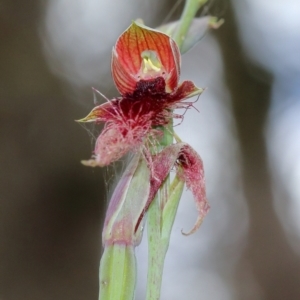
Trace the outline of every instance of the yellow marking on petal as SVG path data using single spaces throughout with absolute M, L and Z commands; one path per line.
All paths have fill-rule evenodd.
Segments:
M 155 66 L 151 60 L 152 59 L 147 58 L 143 58 L 143 63 L 144 67 L 143 69 L 143 73 L 147 73 L 149 71 L 153 70 L 157 72 L 162 68 Z
M 81 164 L 85 165 L 83 166 L 93 167 L 100 166 L 98 162 L 97 164 L 97 161 L 93 159 L 89 159 L 91 160 L 81 160 Z
M 162 65 L 155 51 L 148 50 L 141 52 L 141 56 L 143 60 L 142 63 L 142 72 L 145 74 L 152 71 L 156 72 L 160 72 L 162 68 Z
M 81 123 L 86 122 L 91 122 L 96 121 L 97 117 L 95 114 L 90 113 L 89 115 L 81 119 L 77 120 L 74 121 Z

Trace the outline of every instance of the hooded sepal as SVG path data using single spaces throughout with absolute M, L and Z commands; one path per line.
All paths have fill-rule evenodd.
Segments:
M 131 25 L 118 39 L 112 53 L 112 75 L 117 88 L 121 95 L 130 94 L 135 90 L 136 84 L 139 80 L 147 80 L 159 77 L 163 77 L 166 82 L 166 92 L 171 92 L 177 87 L 180 73 L 180 54 L 177 44 L 168 35 L 140 24 L 133 22 Z

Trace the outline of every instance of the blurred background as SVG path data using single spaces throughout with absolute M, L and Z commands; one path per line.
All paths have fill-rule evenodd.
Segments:
M 254 300 L 300 299 L 300 160 L 298 154 L 300 150 L 300 3 L 296 0 L 237 0 L 227 1 L 217 0 L 209 3 L 200 14 L 211 14 L 225 19 L 225 23 L 219 30 L 207 34 L 196 47 L 182 57 L 182 79 L 191 79 L 199 86 L 208 88 L 195 105 L 198 110 L 189 110 L 182 124 L 176 128 L 177 133 L 200 153 L 204 161 L 208 193 L 211 209 L 197 234 L 187 237 L 181 235 L 181 229 L 188 230 L 196 218 L 196 212 L 191 194 L 186 190 L 180 205 L 166 261 L 161 299 Z M 97 88 L 109 98 L 117 95 L 110 74 L 110 52 L 115 41 L 134 18 L 141 17 L 151 28 L 178 18 L 184 2 L 151 0 L 61 0 L 41 1 L 1 0 L 0 6 L 0 300 L 65 300 L 98 299 L 98 269 L 101 252 L 101 229 L 111 183 L 116 175 L 115 169 L 93 169 L 82 166 L 79 160 L 89 158 L 92 152 L 94 139 L 101 128 L 83 128 L 73 121 L 86 115 L 99 99 L 94 99 L 91 87 Z M 136 300 L 144 300 L 147 259 L 147 246 L 144 241 L 136 250 L 139 267 L 139 274 Z

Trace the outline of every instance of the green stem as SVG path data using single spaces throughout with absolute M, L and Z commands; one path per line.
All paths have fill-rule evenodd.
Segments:
M 160 295 L 163 271 L 165 257 L 169 246 L 170 237 L 172 228 L 175 218 L 179 201 L 183 191 L 184 183 L 176 176 L 170 187 L 170 176 L 168 176 L 161 188 L 157 196 L 149 207 L 148 214 L 148 247 L 149 251 L 148 256 L 148 265 L 147 288 L 146 300 L 159 300 Z M 181 48 L 192 21 L 200 7 L 205 4 L 208 0 L 186 0 L 185 6 L 176 32 L 173 37 L 180 49 Z M 164 131 L 164 139 L 161 143 L 160 150 L 167 146 L 172 144 L 174 135 L 173 128 L 173 124 L 172 121 Z
M 160 234 L 161 214 L 159 213 L 160 209 L 159 197 L 157 196 L 154 200 L 149 209 L 147 214 L 148 222 L 148 266 L 147 289 L 146 300 L 155 299 L 159 299 L 160 295 L 161 286 L 162 280 L 162 266 L 164 265 L 164 261 L 166 253 L 162 247 Z
M 186 0 L 185 6 L 181 16 L 180 23 L 178 27 L 173 36 L 174 41 L 175 40 L 181 50 L 181 48 L 183 43 L 185 39 L 186 35 L 195 16 L 197 12 L 208 0 Z
M 156 300 L 160 298 L 161 285 L 162 281 L 164 261 L 169 245 L 171 231 L 175 218 L 178 206 L 182 193 L 184 185 L 184 182 L 177 177 L 176 176 L 169 189 L 168 201 L 164 207 L 163 214 L 159 206 L 159 198 L 164 197 L 164 191 L 161 191 L 151 205 L 148 211 L 148 246 L 149 244 L 148 265 L 147 291 L 146 300 Z
M 102 256 L 100 266 L 100 289 L 99 300 L 132 300 L 134 296 L 135 285 L 136 279 L 136 264 L 134 250 L 134 246 L 130 245 L 122 244 L 114 244 L 106 247 Z

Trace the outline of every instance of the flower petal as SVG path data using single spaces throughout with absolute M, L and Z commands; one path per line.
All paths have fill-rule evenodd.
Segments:
M 167 92 L 171 92 L 177 87 L 180 70 L 180 53 L 177 45 L 168 35 L 139 24 L 133 22 L 129 28 L 119 37 L 113 50 L 112 61 L 112 76 L 119 91 L 122 95 L 133 92 L 135 87 L 134 82 L 138 82 L 141 77 L 141 69 L 143 62 L 143 54 L 155 56 L 157 63 L 162 65 L 161 74 L 166 78 L 166 86 Z
M 149 130 L 149 128 L 145 127 L 139 127 L 139 126 L 129 129 L 117 123 L 111 122 L 107 123 L 105 128 L 97 139 L 94 152 L 94 158 L 90 160 L 81 162 L 87 166 L 94 167 L 98 166 L 101 167 L 106 166 L 115 161 L 121 158 L 130 151 L 136 152 L 140 149 Z
M 206 194 L 204 174 L 203 164 L 201 158 L 197 153 L 191 146 L 186 143 L 179 143 L 166 147 L 159 155 L 160 157 L 157 161 L 157 166 L 155 174 L 161 173 L 165 174 L 166 165 L 166 161 L 168 166 L 172 159 L 177 163 L 178 167 L 177 174 L 185 181 L 187 186 L 192 192 L 194 196 L 195 201 L 198 212 L 198 217 L 192 229 L 187 233 L 181 232 L 185 235 L 189 235 L 195 232 L 200 226 L 203 220 L 209 209 L 209 205 L 206 198 Z M 151 196 L 151 190 L 150 193 Z
M 195 232 L 200 226 L 209 209 L 209 205 L 206 198 L 205 182 L 204 177 L 203 163 L 200 157 L 192 147 L 185 143 L 179 143 L 168 146 L 154 157 L 152 162 L 149 162 L 149 166 L 152 174 L 151 178 L 150 193 L 143 212 L 140 217 L 137 227 L 139 224 L 154 198 L 158 190 L 170 172 L 174 165 L 178 165 L 177 173 L 181 179 L 185 181 L 188 187 L 193 193 L 198 213 L 198 217 L 192 229 L 187 233 L 181 232 L 185 235 L 189 235 Z
M 194 149 L 187 144 L 186 144 L 181 148 L 178 159 L 178 164 L 180 167 L 179 172 L 182 174 L 180 174 L 186 182 L 187 186 L 192 192 L 194 196 L 195 201 L 198 212 L 198 217 L 194 226 L 188 233 L 181 232 L 185 235 L 189 235 L 195 232 L 200 226 L 205 216 L 210 208 L 206 198 L 206 194 L 204 174 L 203 163 L 200 157 Z
M 175 92 L 170 95 L 170 100 L 167 102 L 171 103 L 174 102 L 178 102 L 178 101 L 193 97 L 193 96 L 200 95 L 204 90 L 204 89 L 196 87 L 192 81 L 185 81 L 181 83 Z
M 132 93 L 135 89 L 136 84 L 137 80 L 132 72 L 132 70 L 127 69 L 126 65 L 121 63 L 122 60 L 120 60 L 117 54 L 115 49 L 113 49 L 112 54 L 112 60 L 111 65 L 112 75 L 116 86 L 121 95 L 123 95 L 127 93 Z
M 180 146 L 178 147 L 176 146 L 180 144 L 177 144 L 168 146 L 152 158 L 151 156 L 148 160 L 149 169 L 151 170 L 150 192 L 149 193 L 148 199 L 145 205 L 144 210 L 141 214 L 139 220 L 136 225 L 136 231 L 139 226 L 141 221 L 146 213 L 156 194 L 162 184 L 174 166 L 178 157 L 179 149 L 180 151 Z
M 131 143 L 126 135 L 124 136 L 117 126 L 114 126 L 114 124 L 109 124 L 111 125 L 104 129 L 100 136 L 98 138 L 96 142 L 95 149 L 95 159 L 99 166 L 105 166 L 119 159 L 127 153 L 133 147 L 133 143 Z
M 95 107 L 92 110 L 87 116 L 81 119 L 77 120 L 77 122 L 91 122 L 100 121 L 104 122 L 110 120 L 113 114 L 113 108 L 110 102 L 107 102 L 103 104 Z

